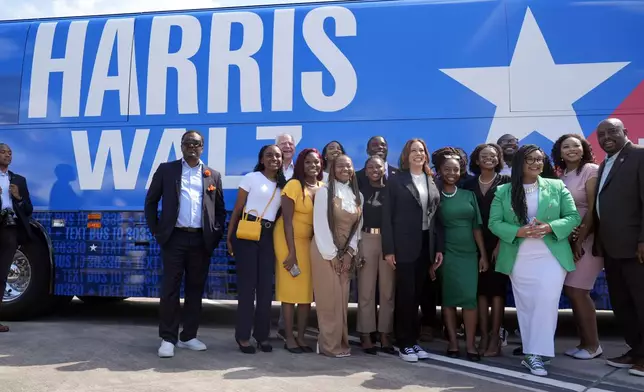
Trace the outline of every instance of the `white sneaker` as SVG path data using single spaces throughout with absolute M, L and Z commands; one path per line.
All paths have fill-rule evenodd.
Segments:
M 429 355 L 422 347 L 416 344 L 412 347 L 418 359 L 429 359 L 430 356 Z
M 399 357 L 405 361 L 408 362 L 418 362 L 418 356 L 413 348 L 409 347 L 406 347 L 399 351 Z
M 170 358 L 174 356 L 174 348 L 175 346 L 171 343 L 167 341 L 163 340 L 158 350 L 158 356 L 161 358 Z
M 575 356 L 579 350 L 577 347 L 574 347 L 569 349 L 564 352 L 564 355 L 571 357 L 575 357 Z
M 587 360 L 593 359 L 602 355 L 603 351 L 600 345 L 596 351 L 594 351 L 596 352 L 591 354 L 588 350 L 584 349 L 579 350 L 572 356 L 576 359 Z
M 536 355 L 526 355 L 521 363 L 524 367 L 528 368 L 533 375 L 540 376 L 545 376 L 549 373 L 545 369 L 543 361 L 541 357 Z
M 207 349 L 206 345 L 197 339 L 195 338 L 185 342 L 179 340 L 176 347 L 188 349 L 195 351 L 203 351 Z

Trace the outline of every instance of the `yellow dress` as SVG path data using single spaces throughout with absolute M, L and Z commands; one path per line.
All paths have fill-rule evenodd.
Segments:
M 278 219 L 274 231 L 274 247 L 276 259 L 276 301 L 299 304 L 309 304 L 313 302 L 313 294 L 310 257 L 310 247 L 313 236 L 313 200 L 307 191 L 304 198 L 300 181 L 290 180 L 282 191 L 281 195 L 286 196 L 294 201 L 293 230 L 297 262 L 302 273 L 295 278 L 283 267 L 283 262 L 289 255 L 284 228 L 283 216 Z

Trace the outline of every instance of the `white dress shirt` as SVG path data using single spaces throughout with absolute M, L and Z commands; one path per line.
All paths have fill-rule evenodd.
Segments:
M 9 188 L 10 188 L 10 183 L 9 172 L 4 172 L 0 170 L 0 188 L 2 189 L 2 193 L 0 195 L 0 202 L 1 200 L 0 209 L 8 209 L 13 211 L 13 205 Z
M 203 162 L 199 160 L 199 164 L 193 168 L 189 166 L 186 161 L 182 159 L 182 167 L 181 186 L 179 202 L 179 215 L 177 221 L 177 227 L 192 228 L 202 228 L 202 223 L 203 186 Z
M 294 173 L 294 161 L 292 160 L 289 165 L 285 168 L 283 168 L 284 175 L 287 181 L 291 179 Z

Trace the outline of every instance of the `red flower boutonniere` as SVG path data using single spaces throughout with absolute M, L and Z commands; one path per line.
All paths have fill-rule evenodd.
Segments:
M 211 184 L 211 185 L 208 186 L 207 190 L 210 192 L 212 192 L 216 190 L 216 187 L 215 186 Z
M 208 171 L 207 168 L 203 173 L 204 177 L 210 177 L 211 173 L 209 169 Z

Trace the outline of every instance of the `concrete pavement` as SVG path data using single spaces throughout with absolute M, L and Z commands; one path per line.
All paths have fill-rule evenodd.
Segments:
M 333 359 L 313 354 L 291 354 L 282 349 L 282 341 L 273 340 L 274 352 L 269 354 L 244 355 L 237 350 L 233 335 L 235 303 L 206 301 L 200 337 L 210 348 L 205 352 L 193 352 L 177 349 L 175 359 L 160 359 L 155 355 L 159 342 L 156 325 L 158 306 L 156 300 L 132 300 L 108 306 L 89 306 L 76 301 L 60 314 L 37 320 L 10 324 L 12 332 L 0 335 L 0 392 L 83 391 L 186 391 L 212 389 L 219 391 L 287 391 L 300 390 L 329 391 L 399 390 L 420 391 L 469 390 L 486 392 L 525 391 L 609 391 L 628 392 L 644 390 L 644 379 L 629 376 L 625 370 L 615 370 L 605 365 L 602 359 L 581 362 L 561 355 L 555 359 L 549 369 L 551 375 L 545 378 L 532 376 L 520 366 L 520 358 L 512 356 L 513 341 L 505 348 L 503 357 L 484 359 L 480 364 L 443 356 L 445 342 L 437 340 L 427 345 L 432 354 L 432 359 L 416 364 L 408 364 L 393 356 L 381 353 L 376 357 L 363 354 L 357 345 L 351 358 Z M 602 340 L 605 357 L 619 354 L 626 348 L 617 337 L 610 335 Z M 558 354 L 576 343 L 565 334 L 567 328 L 561 328 L 565 336 L 557 340 Z M 314 347 L 316 330 L 312 329 L 309 344 Z

